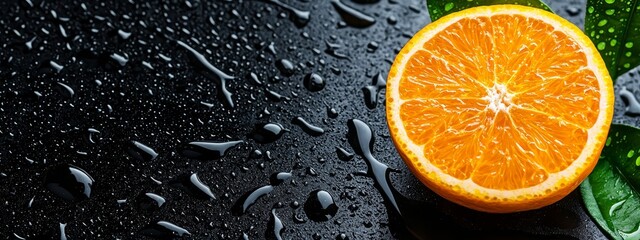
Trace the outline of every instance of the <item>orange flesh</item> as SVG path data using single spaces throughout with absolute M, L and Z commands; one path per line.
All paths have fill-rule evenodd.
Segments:
M 423 48 L 410 56 L 399 83 L 400 97 L 403 101 L 400 108 L 400 115 L 408 136 L 415 144 L 423 146 L 425 158 L 447 174 L 461 180 L 469 179 L 485 188 L 504 190 L 520 189 L 536 185 L 546 180 L 550 174 L 564 170 L 581 154 L 588 137 L 587 130 L 593 126 L 598 117 L 600 97 L 596 76 L 587 66 L 586 56 L 572 39 L 541 20 L 514 15 L 502 15 L 462 19 L 439 32 L 424 44 Z

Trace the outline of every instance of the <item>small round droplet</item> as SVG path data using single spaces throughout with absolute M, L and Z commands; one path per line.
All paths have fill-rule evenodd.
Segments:
M 387 22 L 391 25 L 393 25 L 397 24 L 398 21 L 396 17 L 394 16 L 390 16 L 387 18 Z
M 284 76 L 291 76 L 294 72 L 295 71 L 294 64 L 290 61 L 286 59 L 281 59 L 276 62 L 276 66 Z
M 257 159 L 262 158 L 263 154 L 259 149 L 256 149 L 250 153 L 250 158 L 255 159 Z
M 375 52 L 379 47 L 379 43 L 374 41 L 372 41 L 367 44 L 367 52 Z
M 250 135 L 250 137 L 258 143 L 270 143 L 275 141 L 279 139 L 284 133 L 288 131 L 282 125 L 275 123 L 268 123 L 264 124 L 258 124 Z
M 570 6 L 565 9 L 565 12 L 571 16 L 576 16 L 580 14 L 581 10 L 581 9 L 574 6 Z
M 304 205 L 304 210 L 306 214 L 311 220 L 316 221 L 326 221 L 330 219 L 335 216 L 338 210 L 338 207 L 335 203 L 334 199 L 331 194 L 326 191 L 322 190 L 317 190 L 310 193 Z
M 326 83 L 323 78 L 319 75 L 315 73 L 310 73 L 305 76 L 303 83 L 304 87 L 308 90 L 312 92 L 316 92 L 321 90 L 325 87 Z
M 349 238 L 346 234 L 342 233 L 336 236 L 336 240 L 349 240 Z
M 327 114 L 329 118 L 337 118 L 339 114 L 339 112 L 334 108 L 327 106 Z

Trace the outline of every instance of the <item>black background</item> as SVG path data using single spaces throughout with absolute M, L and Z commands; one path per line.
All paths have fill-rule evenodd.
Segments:
M 368 123 L 376 134 L 375 157 L 400 172 L 391 174 L 392 185 L 404 196 L 422 202 L 411 207 L 424 211 L 425 238 L 452 238 L 463 231 L 478 239 L 602 239 L 606 238 L 585 212 L 579 192 L 575 191 L 560 202 L 539 210 L 512 214 L 493 215 L 472 211 L 443 200 L 419 183 L 407 169 L 393 147 L 386 127 L 383 89 L 378 97 L 378 106 L 372 110 L 365 105 L 362 87 L 370 85 L 374 74 L 386 75 L 395 54 L 412 35 L 430 21 L 424 0 L 398 1 L 384 0 L 367 4 L 347 0 L 343 2 L 375 18 L 376 23 L 366 28 L 355 28 L 344 24 L 330 1 L 282 0 L 290 5 L 311 12 L 309 23 L 303 27 L 296 27 L 285 9 L 262 1 L 125 1 L 85 2 L 86 10 L 76 1 L 57 2 L 33 0 L 0 3 L 0 156 L 0 238 L 60 238 L 59 224 L 66 223 L 65 234 L 70 239 L 139 239 L 141 229 L 158 221 L 168 221 L 188 230 L 195 239 L 242 239 L 244 233 L 250 239 L 269 239 L 269 216 L 273 208 L 285 226 L 284 239 L 409 239 L 400 217 L 389 211 L 370 177 L 357 173 L 368 168 L 360 155 L 349 161 L 338 160 L 335 148 L 341 147 L 353 153 L 346 136 L 348 119 L 356 118 Z M 90 198 L 76 202 L 65 201 L 45 188 L 44 180 L 48 170 L 62 164 L 72 164 L 85 170 L 95 179 Z M 236 106 L 230 109 L 218 96 L 219 86 L 211 77 L 203 75 L 187 50 L 179 46 L 175 40 L 185 42 L 198 51 L 213 65 L 236 78 L 227 82 Z M 245 141 L 219 160 L 193 160 L 180 155 L 178 149 L 188 142 L 203 140 L 219 142 L 234 140 Z M 339 208 L 336 216 L 325 222 L 310 221 L 296 202 L 302 205 L 313 190 L 325 190 L 333 196 Z M 293 172 L 293 177 L 256 202 L 243 216 L 232 216 L 231 208 L 237 199 L 247 191 L 268 184 L 271 173 Z M 182 175 L 196 173 L 202 182 L 210 187 L 217 199 L 204 200 L 168 183 Z M 248 137 L 255 125 L 269 122 L 281 124 L 290 131 L 273 143 L 260 144 Z M 558 1 L 549 3 L 555 12 L 582 27 L 585 1 Z M 139 159 L 127 153 L 131 141 L 138 141 L 154 149 L 160 155 L 153 160 Z M 323 77 L 327 86 L 319 92 L 310 92 L 301 85 L 305 75 L 313 72 Z M 167 203 L 156 209 L 143 209 L 138 202 L 149 191 L 164 197 Z M 325 134 L 313 138 L 291 122 L 297 116 L 325 130 Z M 636 124 L 636 118 L 624 115 L 624 103 L 617 98 L 616 121 Z M 296 67 L 289 77 L 277 69 L 276 61 L 288 58 Z M 637 93 L 637 81 L 626 74 L 615 89 L 623 85 Z M 336 50 L 349 58 L 341 58 L 327 53 L 327 42 L 342 46 Z M 108 56 L 115 53 L 130 59 L 124 67 Z M 288 98 L 277 101 L 266 93 L 268 89 Z M 49 65 L 51 60 L 65 67 L 59 73 Z M 252 83 L 249 74 L 254 72 L 263 85 Z M 340 113 L 335 119 L 328 116 L 328 107 Z M 101 132 L 92 134 L 93 143 L 88 140 L 90 127 Z M 132 33 L 128 39 L 119 36 L 118 30 Z M 264 156 L 255 158 L 250 155 L 255 150 L 260 150 Z M 67 84 L 75 92 L 71 95 L 59 83 Z M 34 36 L 33 49 L 25 46 Z M 306 223 L 294 222 L 295 214 Z M 154 69 L 145 68 L 142 61 L 150 64 Z M 170 61 L 163 60 L 159 54 L 170 57 Z

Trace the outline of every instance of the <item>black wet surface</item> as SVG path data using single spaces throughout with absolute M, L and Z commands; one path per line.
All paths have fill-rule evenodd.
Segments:
M 0 239 L 126 239 L 183 237 L 197 239 L 349 239 L 410 239 L 405 227 L 426 239 L 470 238 L 477 239 L 600 239 L 605 238 L 585 212 L 578 191 L 546 208 L 522 213 L 493 215 L 468 210 L 440 198 L 420 184 L 407 169 L 393 147 L 385 123 L 383 88 L 378 89 L 378 72 L 384 78 L 396 53 L 411 35 L 429 22 L 424 0 L 398 1 L 279 1 L 304 11 L 292 12 L 273 1 L 171 1 L 163 3 L 129 0 L 104 3 L 70 1 L 59 2 L 34 0 L 0 2 L 0 155 Z M 377 141 L 373 144 L 375 159 L 399 171 L 389 171 L 390 195 L 398 197 L 396 208 L 367 173 L 368 163 L 349 145 L 347 120 L 359 119 L 370 126 Z M 582 26 L 584 14 L 584 1 L 551 2 L 554 11 Z M 616 121 L 637 124 L 637 118 L 625 112 L 624 102 L 617 98 Z M 636 76 L 624 76 L 616 89 L 624 85 L 631 94 L 640 95 Z M 355 19 L 345 19 L 345 9 L 335 10 L 345 4 L 366 15 Z M 271 185 L 269 192 L 252 199 L 250 191 Z M 329 206 L 309 194 L 333 197 Z M 273 174 L 291 172 L 292 177 L 274 180 Z M 248 199 L 255 201 L 236 212 L 233 208 Z M 319 214 L 305 212 L 305 208 L 322 208 Z M 310 11 L 307 23 L 304 12 Z

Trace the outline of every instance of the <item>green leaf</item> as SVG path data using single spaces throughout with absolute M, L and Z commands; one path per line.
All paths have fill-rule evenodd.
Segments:
M 610 74 L 614 82 L 621 75 L 640 64 L 640 14 L 640 0 L 590 0 L 587 4 L 587 9 L 585 21 L 585 32 L 590 38 L 599 51 L 606 64 Z
M 522 5 L 540 8 L 546 10 L 551 11 L 551 9 L 543 2 L 539 0 L 427 0 L 427 6 L 432 22 L 442 17 L 451 13 L 473 7 L 480 6 L 502 4 L 511 4 Z
M 593 171 L 583 183 L 580 188 L 587 210 L 599 226 L 614 239 L 640 239 L 640 191 L 640 146 L 640 129 L 624 125 L 613 124 L 610 129 L 608 138 L 599 160 Z

